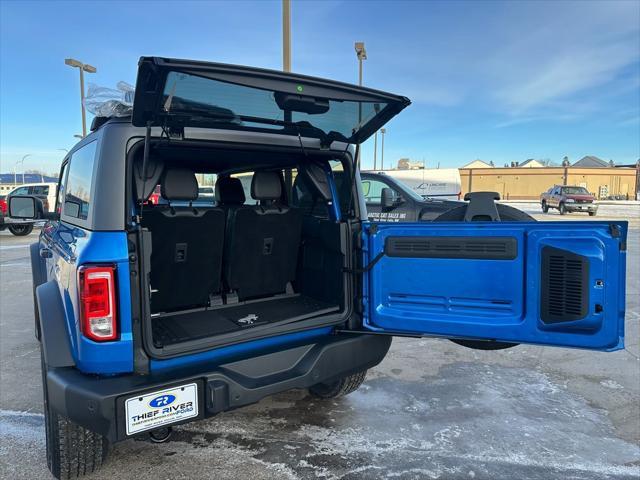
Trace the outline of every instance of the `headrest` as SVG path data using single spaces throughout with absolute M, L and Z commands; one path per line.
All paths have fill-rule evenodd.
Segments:
M 246 200 L 244 190 L 240 179 L 233 177 L 222 177 L 217 179 L 215 186 L 215 197 L 217 202 L 222 205 L 239 205 L 244 204 L 245 200 Z
M 146 181 L 143 181 L 142 168 L 142 161 L 139 161 L 134 164 L 133 174 L 135 182 L 138 201 L 144 200 L 146 201 L 154 190 L 159 181 L 163 171 L 162 164 L 152 158 L 149 158 L 145 167 L 146 171 Z M 143 193 L 143 183 L 146 190 Z
M 194 172 L 188 169 L 178 168 L 166 170 L 163 176 L 161 184 L 161 195 L 168 200 L 186 200 L 190 201 L 198 198 L 198 184 Z
M 276 200 L 281 198 L 282 190 L 281 179 L 279 173 L 275 172 L 261 171 L 256 171 L 253 176 L 251 186 L 251 197 L 257 200 Z
M 306 185 L 308 189 L 312 192 L 315 197 L 319 197 L 323 201 L 327 202 L 332 200 L 332 195 L 330 186 L 328 180 L 327 175 L 321 166 L 311 162 L 307 162 L 299 166 L 299 175 L 301 179 Z

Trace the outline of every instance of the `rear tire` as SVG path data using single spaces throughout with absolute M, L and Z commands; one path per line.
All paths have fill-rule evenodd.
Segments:
M 367 370 L 355 374 L 344 377 L 334 382 L 317 384 L 309 388 L 309 391 L 313 396 L 325 399 L 338 398 L 346 395 L 358 389 L 362 384 L 366 378 Z
M 102 436 L 74 423 L 69 419 L 50 409 L 46 380 L 46 366 L 41 346 L 41 357 L 44 403 L 47 465 L 53 476 L 57 479 L 75 479 L 96 471 L 100 467 L 107 457 L 109 444 L 107 440 Z
M 25 225 L 9 225 L 9 230 L 13 235 L 18 236 L 25 236 L 31 233 L 33 229 L 33 224 L 27 224 Z

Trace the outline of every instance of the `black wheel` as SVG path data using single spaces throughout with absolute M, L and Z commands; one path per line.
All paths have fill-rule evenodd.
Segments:
M 588 212 L 588 215 L 591 216 L 596 216 L 597 212 L 593 211 L 594 212 Z
M 460 339 L 449 339 L 454 343 L 468 348 L 480 350 L 500 350 L 510 348 L 519 345 L 518 343 Z M 496 204 L 497 211 L 500 217 L 500 221 L 536 221 L 533 217 L 522 211 L 510 206 L 501 204 Z M 445 212 L 433 221 L 439 222 L 446 221 L 463 221 L 466 213 L 467 205 L 463 205 Z
M 560 215 L 566 215 L 567 211 L 564 203 L 560 203 L 559 206 L 559 211 Z
M 67 418 L 52 410 L 49 404 L 48 393 L 46 383 L 46 366 L 41 346 L 41 359 L 43 386 L 47 465 L 53 476 L 57 479 L 71 479 L 78 478 L 95 471 L 100 467 L 107 457 L 109 444 L 104 437 L 76 424 Z
M 549 208 L 546 202 L 542 200 L 541 207 L 543 213 L 548 213 Z
M 13 235 L 18 236 L 25 236 L 31 233 L 33 229 L 33 224 L 27 224 L 19 225 L 15 224 L 17 225 L 9 225 L 9 230 Z
M 325 399 L 336 398 L 344 396 L 358 389 L 366 378 L 367 370 L 341 378 L 335 382 L 317 384 L 309 388 L 309 392 L 314 396 Z

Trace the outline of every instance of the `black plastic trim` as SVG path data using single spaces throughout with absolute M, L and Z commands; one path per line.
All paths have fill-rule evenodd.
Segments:
M 542 259 L 540 284 L 541 292 L 540 308 L 542 322 L 549 324 L 577 321 L 586 317 L 589 311 L 589 258 L 569 251 L 547 246 L 542 249 Z
M 65 313 L 58 285 L 53 279 L 37 287 L 36 292 L 36 296 L 40 318 L 41 342 L 46 365 L 50 367 L 71 367 L 75 366 L 75 362 L 71 353 L 71 349 L 68 336 Z
M 457 236 L 452 237 L 436 236 L 392 236 L 386 238 L 384 252 L 388 257 L 422 258 L 471 259 L 500 260 L 512 260 L 516 258 L 518 253 L 518 243 L 516 237 L 495 237 L 491 236 L 483 237 L 475 236 L 471 237 Z
M 192 368 L 187 371 L 177 371 L 173 374 L 129 375 L 114 377 L 100 377 L 84 374 L 73 368 L 50 368 L 47 374 L 47 386 L 51 408 L 90 430 L 105 436 L 111 442 L 126 440 L 124 412 L 124 401 L 128 398 L 173 386 L 194 382 L 198 384 L 199 396 L 199 416 L 180 423 L 186 423 L 225 411 L 254 403 L 270 395 L 296 388 L 307 388 L 318 383 L 329 382 L 371 368 L 382 361 L 390 347 L 392 337 L 367 335 L 337 335 L 321 337 L 316 343 L 297 343 L 284 350 L 275 349 L 253 357 L 240 359 L 205 370 L 198 371 Z

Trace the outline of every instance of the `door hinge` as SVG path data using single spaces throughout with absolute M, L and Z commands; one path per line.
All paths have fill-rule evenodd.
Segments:
M 620 225 L 613 223 L 609 225 L 610 231 L 612 238 L 621 238 L 622 234 Z M 627 246 L 626 245 L 626 241 L 621 240 L 620 243 L 620 251 L 626 251 Z

